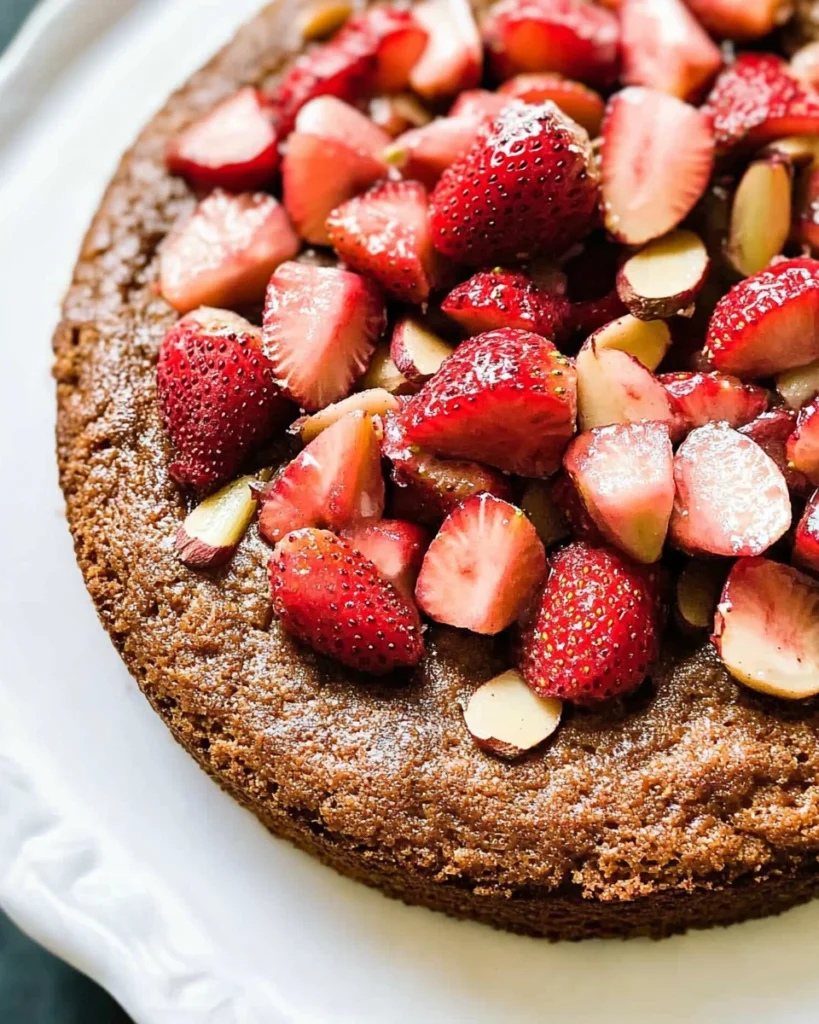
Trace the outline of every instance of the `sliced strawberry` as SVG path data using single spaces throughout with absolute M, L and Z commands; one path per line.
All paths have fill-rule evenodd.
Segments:
M 551 571 L 535 614 L 521 631 L 518 666 L 528 685 L 540 696 L 550 696 L 586 704 L 625 694 L 641 684 L 658 658 L 663 619 L 656 572 L 636 564 L 612 549 L 574 543 L 557 552 L 550 559 Z
M 633 245 L 640 245 L 673 229 L 687 216 L 705 190 L 713 168 L 714 142 L 709 122 L 699 111 L 678 99 L 659 91 L 635 86 L 622 90 L 609 100 L 603 125 L 602 162 L 602 182 L 606 227 L 618 240 Z
M 321 653 L 355 669 L 375 674 L 383 674 L 398 668 L 414 666 L 424 657 L 424 646 L 421 623 L 415 606 L 382 577 L 373 563 L 351 547 L 349 543 L 324 530 L 304 529 L 290 534 L 277 546 L 269 562 L 273 610 L 286 630 Z
M 717 370 L 744 378 L 766 377 L 819 359 L 819 261 L 806 258 L 779 261 L 769 268 L 739 282 L 718 303 L 709 322 L 704 351 L 705 356 Z
M 237 192 L 252 191 L 270 183 L 279 167 L 279 146 L 280 137 L 276 111 L 262 93 L 251 87 L 245 87 L 223 101 L 172 139 L 165 154 L 170 173 L 181 175 L 194 187 L 203 191 L 219 188 Z
M 791 522 L 791 506 L 785 479 L 774 461 L 756 444 L 724 423 L 710 423 L 691 432 L 676 453 L 674 464 L 676 495 L 670 527 L 670 536 L 674 543 L 689 554 L 707 554 L 737 557 L 762 554 L 787 531 Z
M 792 494 L 804 497 L 811 493 L 812 488 L 806 477 L 789 464 L 786 451 L 787 441 L 795 429 L 797 417 L 796 411 L 782 407 L 763 413 L 747 425 L 740 428 L 740 432 L 755 442 L 773 460 L 784 476 L 789 490 Z
M 706 29 L 715 36 L 728 39 L 747 41 L 761 38 L 769 34 L 779 25 L 786 21 L 790 12 L 788 5 L 779 0 L 686 0 L 687 5 Z
M 786 452 L 789 465 L 798 472 L 803 474 L 813 486 L 819 486 L 819 400 L 815 399 L 799 411 L 794 431 L 787 440 Z
M 384 155 L 389 164 L 399 169 L 404 178 L 420 181 L 430 189 L 434 188 L 443 172 L 469 151 L 486 119 L 485 115 L 463 115 L 438 118 L 419 128 L 411 129 L 400 136 L 389 146 Z
M 493 123 L 484 125 L 470 150 L 443 174 L 431 197 L 431 221 L 434 243 L 441 252 L 460 262 L 472 265 L 492 264 L 542 252 L 557 256 L 590 231 L 596 219 L 599 194 L 595 166 L 587 133 L 550 103 L 536 106 L 515 102 L 508 104 Z M 537 168 L 537 173 L 522 174 L 528 167 Z
M 253 445 L 267 439 L 284 420 L 288 407 L 281 397 L 274 378 L 274 368 L 261 349 L 259 329 L 238 315 L 222 310 L 203 308 L 187 315 L 171 328 L 161 344 L 157 366 L 157 389 L 162 415 L 178 456 L 170 466 L 169 473 L 177 483 L 199 489 L 208 488 L 235 475 Z
M 668 396 L 657 378 L 631 354 L 617 349 L 598 346 L 593 334 L 582 347 L 576 359 L 579 422 L 581 430 L 621 423 L 635 423 L 644 420 L 654 420 L 671 425 L 673 417 Z
M 673 453 L 667 425 L 656 422 L 607 426 L 583 433 L 571 442 L 564 456 L 564 467 L 574 482 L 591 517 L 606 539 L 638 562 L 653 563 L 661 557 L 674 501 Z
M 449 117 L 468 117 L 494 120 L 511 100 L 499 92 L 494 92 L 484 89 L 473 89 L 461 92 L 456 99 L 449 111 Z
M 554 502 L 567 521 L 571 534 L 575 539 L 584 541 L 594 546 L 605 546 L 605 541 L 597 526 L 591 517 L 572 479 L 565 471 L 561 470 L 549 481 L 550 494 Z
M 421 57 L 412 70 L 409 83 L 415 92 L 427 101 L 435 101 L 455 95 L 465 89 L 473 88 L 481 79 L 483 55 L 480 37 L 470 3 L 466 0 L 423 0 L 413 8 L 416 19 L 428 33 L 427 45 Z
M 689 11 L 682 0 L 623 0 L 620 11 L 623 57 L 623 81 L 628 84 L 648 86 L 684 100 L 694 98 L 712 81 L 722 65 L 722 57 L 719 49 Z
M 328 244 L 329 237 L 326 227 L 326 219 L 330 212 L 347 199 L 366 189 L 388 171 L 381 155 L 390 141 L 388 136 L 360 112 L 337 99 L 327 96 L 313 100 L 301 110 L 296 120 L 296 129 L 289 139 L 282 167 L 284 204 L 299 234 L 308 242 L 319 245 Z
M 329 96 L 353 105 L 368 96 L 374 89 L 376 58 L 376 43 L 372 38 L 357 34 L 340 45 L 335 40 L 304 53 L 293 64 L 272 95 L 272 100 L 280 110 L 280 135 L 283 140 L 290 134 L 301 109 L 315 98 Z
M 462 502 L 473 495 L 487 492 L 502 500 L 512 500 L 512 487 L 508 478 L 497 471 L 471 461 L 441 459 L 407 441 L 403 417 L 392 415 L 385 418 L 382 453 L 392 463 L 392 475 L 396 485 L 392 495 L 393 515 L 412 519 L 435 527 Z
M 383 299 L 374 284 L 357 274 L 339 269 L 289 262 L 280 266 L 271 278 L 268 286 L 263 325 L 263 347 L 284 392 L 307 411 L 315 411 L 346 396 L 355 382 L 366 370 L 377 341 L 384 329 L 386 319 Z
M 358 526 L 343 533 L 345 539 L 375 565 L 381 576 L 393 585 L 397 591 L 409 600 L 414 601 L 415 585 L 430 539 L 426 530 L 414 523 L 398 520 L 383 520 Z
M 357 412 L 346 415 L 323 431 L 261 491 L 260 532 L 273 545 L 291 531 L 305 527 L 320 527 L 339 531 L 360 523 L 380 519 L 384 509 L 385 491 L 380 459 L 380 434 L 372 417 L 365 413 Z
M 564 449 L 575 429 L 576 405 L 575 370 L 549 341 L 537 335 L 509 328 L 484 333 L 463 343 L 432 378 L 408 403 L 404 413 L 407 439 L 442 456 L 480 460 L 502 470 L 525 476 L 545 476 L 557 469 Z
M 801 699 L 819 694 L 819 583 L 797 570 L 763 558 L 742 558 L 733 567 L 726 582 L 716 616 L 713 641 L 724 664 L 733 677 L 752 689 L 784 699 Z
M 763 388 L 743 383 L 737 378 L 718 373 L 698 373 L 678 372 L 660 375 L 658 379 L 665 389 L 670 401 L 673 415 L 672 436 L 675 440 L 681 439 L 692 430 L 711 422 L 722 421 L 734 428 L 746 425 L 767 410 L 769 403 L 769 393 Z
M 504 327 L 527 330 L 559 342 L 568 337 L 569 317 L 569 302 L 562 296 L 549 294 L 538 289 L 524 272 L 517 271 L 492 270 L 480 272 L 455 288 L 442 303 L 441 309 L 461 326 L 469 336 Z
M 574 0 L 502 0 L 493 6 L 483 25 L 483 35 L 495 73 L 501 80 L 522 72 L 553 72 L 601 86 L 612 85 L 618 74 L 620 33 L 617 18 L 606 10 L 591 3 Z
M 421 183 L 410 181 L 380 183 L 365 194 L 352 198 L 332 211 L 327 220 L 327 230 L 331 243 L 347 266 L 375 279 L 387 294 L 404 301 L 417 304 L 426 302 L 432 290 L 438 287 L 445 270 L 444 261 L 433 247 L 430 234 L 427 191 Z
M 795 532 L 792 560 L 794 564 L 811 572 L 819 574 L 819 491 L 816 491 L 809 500 Z
M 412 12 L 389 7 L 374 7 L 349 19 L 330 45 L 354 52 L 370 50 L 374 54 L 375 65 L 373 71 L 372 86 L 377 92 L 394 93 L 407 88 L 411 73 L 424 51 L 428 40 L 428 32 L 414 16 Z
M 495 635 L 508 627 L 527 609 L 545 576 L 547 568 L 545 550 L 533 525 L 519 508 L 488 494 L 481 494 L 468 499 L 449 515 L 427 550 L 416 586 L 416 598 L 422 611 L 439 622 L 483 634 Z
M 270 276 L 279 264 L 294 257 L 300 248 L 300 242 L 282 206 L 271 196 L 260 193 L 232 195 L 217 189 L 199 203 L 192 215 L 174 229 L 163 245 L 160 261 L 160 290 L 165 299 L 181 314 L 201 306 L 236 307 L 262 300 Z
M 599 134 L 605 109 L 605 102 L 599 94 L 580 82 L 574 81 L 552 72 L 543 72 L 518 75 L 501 84 L 498 95 L 534 104 L 552 101 L 568 116 L 580 124 L 593 138 Z
M 746 53 L 739 56 L 735 63 L 720 73 L 702 111 L 712 119 L 718 152 L 722 154 L 740 145 L 747 150 L 756 149 L 774 140 L 787 136 L 819 134 L 819 95 L 792 75 L 782 58 L 769 54 Z

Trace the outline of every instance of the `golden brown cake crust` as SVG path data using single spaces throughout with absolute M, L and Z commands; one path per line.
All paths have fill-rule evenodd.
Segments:
M 270 622 L 265 546 L 253 529 L 230 566 L 212 576 L 184 569 L 173 553 L 173 538 L 186 506 L 168 476 L 169 448 L 159 420 L 153 372 L 160 341 L 175 315 L 154 292 L 157 247 L 173 222 L 193 201 L 184 183 L 167 175 L 162 158 L 167 138 L 240 84 L 266 81 L 298 46 L 292 1 L 269 7 L 157 114 L 121 164 L 85 240 L 55 338 L 60 476 L 79 563 L 104 625 L 148 699 L 198 762 L 270 827 L 344 872 L 403 899 L 522 932 L 569 939 L 595 935 L 657 934 L 777 912 L 819 891 L 819 707 L 816 702 L 791 706 L 755 695 L 734 684 L 707 650 L 680 659 L 628 701 L 570 714 L 550 745 L 512 766 L 476 748 L 463 725 L 461 708 L 476 685 L 504 667 L 504 652 L 490 640 L 443 628 L 430 629 L 427 665 L 414 678 L 372 683 L 308 652 Z

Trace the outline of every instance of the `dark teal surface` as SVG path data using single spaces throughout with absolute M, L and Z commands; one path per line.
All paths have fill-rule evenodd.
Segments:
M 0 1024 L 129 1024 L 129 1019 L 105 993 L 90 981 L 47 953 L 23 935 L 0 912 Z M 35 0 L 0 0 L 0 51 L 4 49 L 29 11 L 35 6 Z

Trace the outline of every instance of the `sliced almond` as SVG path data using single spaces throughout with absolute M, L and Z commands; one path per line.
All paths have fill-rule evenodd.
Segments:
M 792 209 L 792 171 L 790 162 L 778 155 L 750 163 L 737 188 L 732 204 L 727 251 L 727 255 L 734 268 L 744 276 L 750 276 L 765 268 L 775 256 L 782 252 L 790 233 Z
M 214 568 L 227 562 L 235 551 L 256 511 L 257 501 L 251 485 L 269 479 L 270 473 L 266 472 L 257 476 L 244 476 L 232 482 L 204 500 L 186 518 L 179 528 L 175 541 L 175 546 L 180 559 L 188 567 L 197 569 Z
M 641 320 L 629 313 L 610 322 L 597 330 L 589 340 L 594 343 L 597 351 L 611 349 L 624 352 L 638 360 L 641 364 L 651 371 L 656 370 L 671 345 L 671 332 L 665 320 Z
M 754 690 L 787 700 L 803 699 L 819 694 L 819 582 L 795 569 L 764 558 L 741 558 L 733 567 L 725 584 L 715 618 L 713 641 L 726 668 L 735 679 Z
M 776 389 L 790 408 L 796 410 L 800 409 L 819 394 L 819 359 L 805 366 L 786 371 L 776 377 Z
M 398 136 L 411 129 L 421 127 L 432 121 L 432 114 L 415 97 L 407 92 L 392 96 L 377 96 L 370 100 L 369 113 L 371 120 L 393 138 Z M 391 153 L 391 147 L 384 153 Z
M 353 12 L 353 4 L 344 0 L 315 0 L 304 9 L 299 19 L 299 26 L 303 40 L 306 42 L 325 39 L 334 34 L 349 18 Z
M 551 547 L 570 536 L 569 525 L 561 510 L 553 498 L 549 484 L 542 480 L 530 480 L 527 484 L 521 500 L 521 507 L 533 524 L 540 539 L 546 548 Z
M 646 320 L 659 319 L 692 312 L 695 299 L 706 279 L 710 262 L 705 246 L 700 238 L 691 231 L 679 229 L 651 242 L 624 263 L 617 275 L 617 291 L 620 298 L 634 316 Z
M 423 384 L 439 369 L 441 365 L 453 352 L 454 348 L 417 321 L 410 318 L 403 318 L 396 324 L 391 341 L 390 352 L 392 359 L 399 371 L 413 384 Z
M 547 739 L 558 727 L 562 712 L 562 703 L 559 699 L 538 697 L 527 685 L 517 671 L 509 670 L 483 684 L 472 695 L 464 712 L 465 725 L 479 747 L 506 759 L 513 759 L 521 756 Z
M 677 580 L 676 593 L 677 622 L 687 631 L 698 631 L 712 628 L 715 613 L 725 579 L 726 571 L 723 563 L 692 560 L 686 564 Z
M 777 155 L 790 161 L 794 166 L 801 167 L 809 166 L 819 158 L 819 136 L 813 135 L 789 136 L 773 141 L 761 151 L 761 156 Z
M 417 392 L 419 387 L 411 383 L 397 368 L 391 357 L 389 346 L 385 345 L 379 345 L 374 352 L 367 371 L 359 382 L 359 386 L 362 390 L 383 389 L 394 395 L 408 395 Z
M 299 435 L 304 444 L 307 444 L 325 430 L 347 414 L 358 411 L 372 415 L 385 416 L 388 412 L 400 410 L 400 403 L 395 396 L 383 388 L 374 388 L 352 394 L 346 398 L 328 406 L 313 415 L 302 417 L 294 422 L 289 429 L 290 433 Z

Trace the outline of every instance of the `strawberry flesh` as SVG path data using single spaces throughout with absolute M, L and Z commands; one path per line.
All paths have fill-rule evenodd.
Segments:
M 785 136 L 819 134 L 819 94 L 796 78 L 782 59 L 774 55 L 761 53 L 745 53 L 720 74 L 702 110 L 712 120 L 718 153 L 723 154 L 739 146 L 746 150 L 752 150 Z
M 795 367 L 806 365 L 819 357 L 819 261 L 807 257 L 781 261 L 735 285 L 717 304 L 709 323 L 704 348 L 704 356 L 716 370 L 743 378 L 767 377 Z
M 592 519 L 606 539 L 638 562 L 653 563 L 661 557 L 674 501 L 673 454 L 667 425 L 656 422 L 633 423 L 598 428 L 581 434 L 571 442 L 564 456 L 564 467 L 575 484 Z
M 575 429 L 576 407 L 576 376 L 573 366 L 548 340 L 531 333 L 509 328 L 481 334 L 461 344 L 416 396 L 409 399 L 404 415 L 407 440 L 442 456 L 479 460 L 504 471 L 537 478 L 557 470 L 564 450 Z
M 410 87 L 426 101 L 435 102 L 476 86 L 482 76 L 483 56 L 480 37 L 469 0 L 423 0 L 413 8 L 416 19 L 428 33 L 427 46 L 410 73 Z
M 372 417 L 360 412 L 346 415 L 326 429 L 316 438 L 262 490 L 259 526 L 264 538 L 274 545 L 291 531 L 305 527 L 320 527 L 338 531 L 363 522 L 380 519 L 384 509 L 385 491 L 381 469 L 379 432 Z
M 687 5 L 706 30 L 717 37 L 745 41 L 761 38 L 769 34 L 787 17 L 788 7 L 779 0 L 686 0 Z
M 596 172 L 587 133 L 550 103 L 536 106 L 514 102 L 508 104 L 494 122 L 483 126 L 469 152 L 444 172 L 431 197 L 431 222 L 434 244 L 442 253 L 457 261 L 472 265 L 490 264 L 537 253 L 560 254 L 594 227 L 599 196 Z
M 475 335 L 483 332 L 505 327 L 527 330 L 559 342 L 568 336 L 570 303 L 562 296 L 549 294 L 537 288 L 527 274 L 517 271 L 492 270 L 480 272 L 458 286 L 446 297 L 441 306 L 442 311 L 455 320 L 468 335 Z
M 427 31 L 410 11 L 386 7 L 376 7 L 350 18 L 330 44 L 353 53 L 357 51 L 373 53 L 374 61 L 371 87 L 375 92 L 396 93 L 408 87 L 410 74 L 426 48 L 428 37 Z
M 259 329 L 231 312 L 203 308 L 187 315 L 169 330 L 160 348 L 157 366 L 157 390 L 163 420 L 176 450 L 177 458 L 170 464 L 169 473 L 176 483 L 198 489 L 209 488 L 234 476 L 252 447 L 268 438 L 283 421 L 288 409 L 276 385 L 273 366 L 261 349 Z
M 410 601 L 414 601 L 414 592 L 417 579 L 430 538 L 426 530 L 412 522 L 382 519 L 378 522 L 364 524 L 342 532 L 342 536 L 357 550 L 374 564 L 383 578 L 392 584 L 396 590 Z
M 292 533 L 283 539 L 272 554 L 269 565 L 273 609 L 285 630 L 321 653 L 357 670 L 380 675 L 398 668 L 416 666 L 424 654 L 422 628 L 416 607 L 380 575 L 373 563 L 351 547 L 349 543 L 324 530 L 304 529 Z
M 640 685 L 659 656 L 662 615 L 657 572 L 631 562 L 617 551 L 576 542 L 551 556 L 551 570 L 535 613 L 521 631 L 517 665 L 528 685 L 541 697 L 555 697 L 586 705 L 627 693 Z
M 812 486 L 819 486 L 819 400 L 815 400 L 799 410 L 795 428 L 787 441 L 786 452 L 789 466 L 806 477 Z
M 437 621 L 483 634 L 494 635 L 507 628 L 526 610 L 547 573 L 545 550 L 533 525 L 518 507 L 487 494 L 483 494 L 467 499 L 448 516 L 427 550 L 416 586 L 416 596 L 420 609 Z
M 429 224 L 427 191 L 421 183 L 410 181 L 381 183 L 363 195 L 354 197 L 335 209 L 327 219 L 327 230 L 332 244 L 345 264 L 352 269 L 375 279 L 388 295 L 403 301 L 418 304 L 426 302 L 432 290 L 437 287 L 445 269 L 443 259 L 433 248 Z
M 390 141 L 389 136 L 374 124 L 363 114 L 336 98 L 327 96 L 313 100 L 302 109 L 297 117 L 295 130 L 289 139 L 282 167 L 284 205 L 299 234 L 313 245 L 329 245 L 329 235 L 326 225 L 327 216 L 341 203 L 367 188 L 388 172 L 382 155 Z
M 722 66 L 722 57 L 719 49 L 690 12 L 683 0 L 622 0 L 620 13 L 623 55 L 623 80 L 626 84 L 647 86 L 683 99 L 696 98 L 703 88 L 708 86 Z
M 819 574 L 819 491 L 816 491 L 809 500 L 795 532 L 792 560 L 794 564 L 813 573 Z
M 393 479 L 392 506 L 393 514 L 412 519 L 435 527 L 462 502 L 473 495 L 487 492 L 500 499 L 512 500 L 512 487 L 509 478 L 497 471 L 470 461 L 439 458 L 419 447 L 408 442 L 402 416 L 390 415 L 385 418 L 382 454 L 391 462 Z
M 773 460 L 782 473 L 791 494 L 804 497 L 811 493 L 812 488 L 806 477 L 789 464 L 787 453 L 787 442 L 795 429 L 797 417 L 796 411 L 783 407 L 778 407 L 762 414 L 745 426 L 739 428 L 740 433 L 750 438 Z
M 611 425 L 652 420 L 671 425 L 673 418 L 668 396 L 656 377 L 636 358 L 623 351 L 598 347 L 593 336 L 585 342 L 576 359 L 579 422 L 582 430 Z
M 632 245 L 639 245 L 666 234 L 684 219 L 705 191 L 712 171 L 714 155 L 714 139 L 708 120 L 701 112 L 676 98 L 654 89 L 632 86 L 614 95 L 607 105 L 602 131 L 602 185 L 606 227 L 619 241 Z
M 383 299 L 375 285 L 357 274 L 339 269 L 289 262 L 280 266 L 269 280 L 262 333 L 263 347 L 283 391 L 307 411 L 316 411 L 347 396 L 356 380 L 364 373 L 386 323 Z
M 300 248 L 300 242 L 282 206 L 271 196 L 260 193 L 233 195 L 217 189 L 197 205 L 192 215 L 174 229 L 163 246 L 160 259 L 160 290 L 165 299 L 180 313 L 186 313 L 200 306 L 209 306 L 234 308 L 260 301 L 264 296 L 268 280 L 278 265 L 293 258 Z
M 497 92 L 502 96 L 532 104 L 539 104 L 551 100 L 567 115 L 583 127 L 593 139 L 599 134 L 605 109 L 605 102 L 597 92 L 582 83 L 552 72 L 519 74 L 502 84 Z
M 616 78 L 619 68 L 620 32 L 617 17 L 600 6 L 575 0 L 502 0 L 493 6 L 483 25 L 483 34 L 494 72 L 501 80 L 522 72 L 552 72 L 600 86 L 610 86 Z
M 724 423 L 714 423 L 698 428 L 691 432 L 676 453 L 674 464 L 676 494 L 670 528 L 671 540 L 685 552 L 693 555 L 706 554 L 734 557 L 761 554 L 783 536 L 791 524 L 791 506 L 785 479 L 774 461 L 756 444 Z
M 744 383 L 737 378 L 724 374 L 712 373 L 675 372 L 658 376 L 669 398 L 673 417 L 672 436 L 673 440 L 680 440 L 693 429 L 715 421 L 723 421 L 736 428 L 746 425 L 766 411 L 769 403 L 769 394 L 764 388 Z
M 445 170 L 461 158 L 473 145 L 480 129 L 487 119 L 485 114 L 465 114 L 438 118 L 423 126 L 411 129 L 399 136 L 388 148 L 385 154 L 387 161 L 401 171 L 402 177 L 419 181 L 432 190 Z
M 755 690 L 786 699 L 802 699 L 819 693 L 819 583 L 795 569 L 764 558 L 742 558 L 735 563 L 725 583 L 715 619 L 713 642 L 728 670 L 737 680 Z
M 276 110 L 260 91 L 246 86 L 224 100 L 173 138 L 166 151 L 166 162 L 171 173 L 181 175 L 195 188 L 204 192 L 217 188 L 238 192 L 251 191 L 269 184 L 278 170 L 280 133 Z

